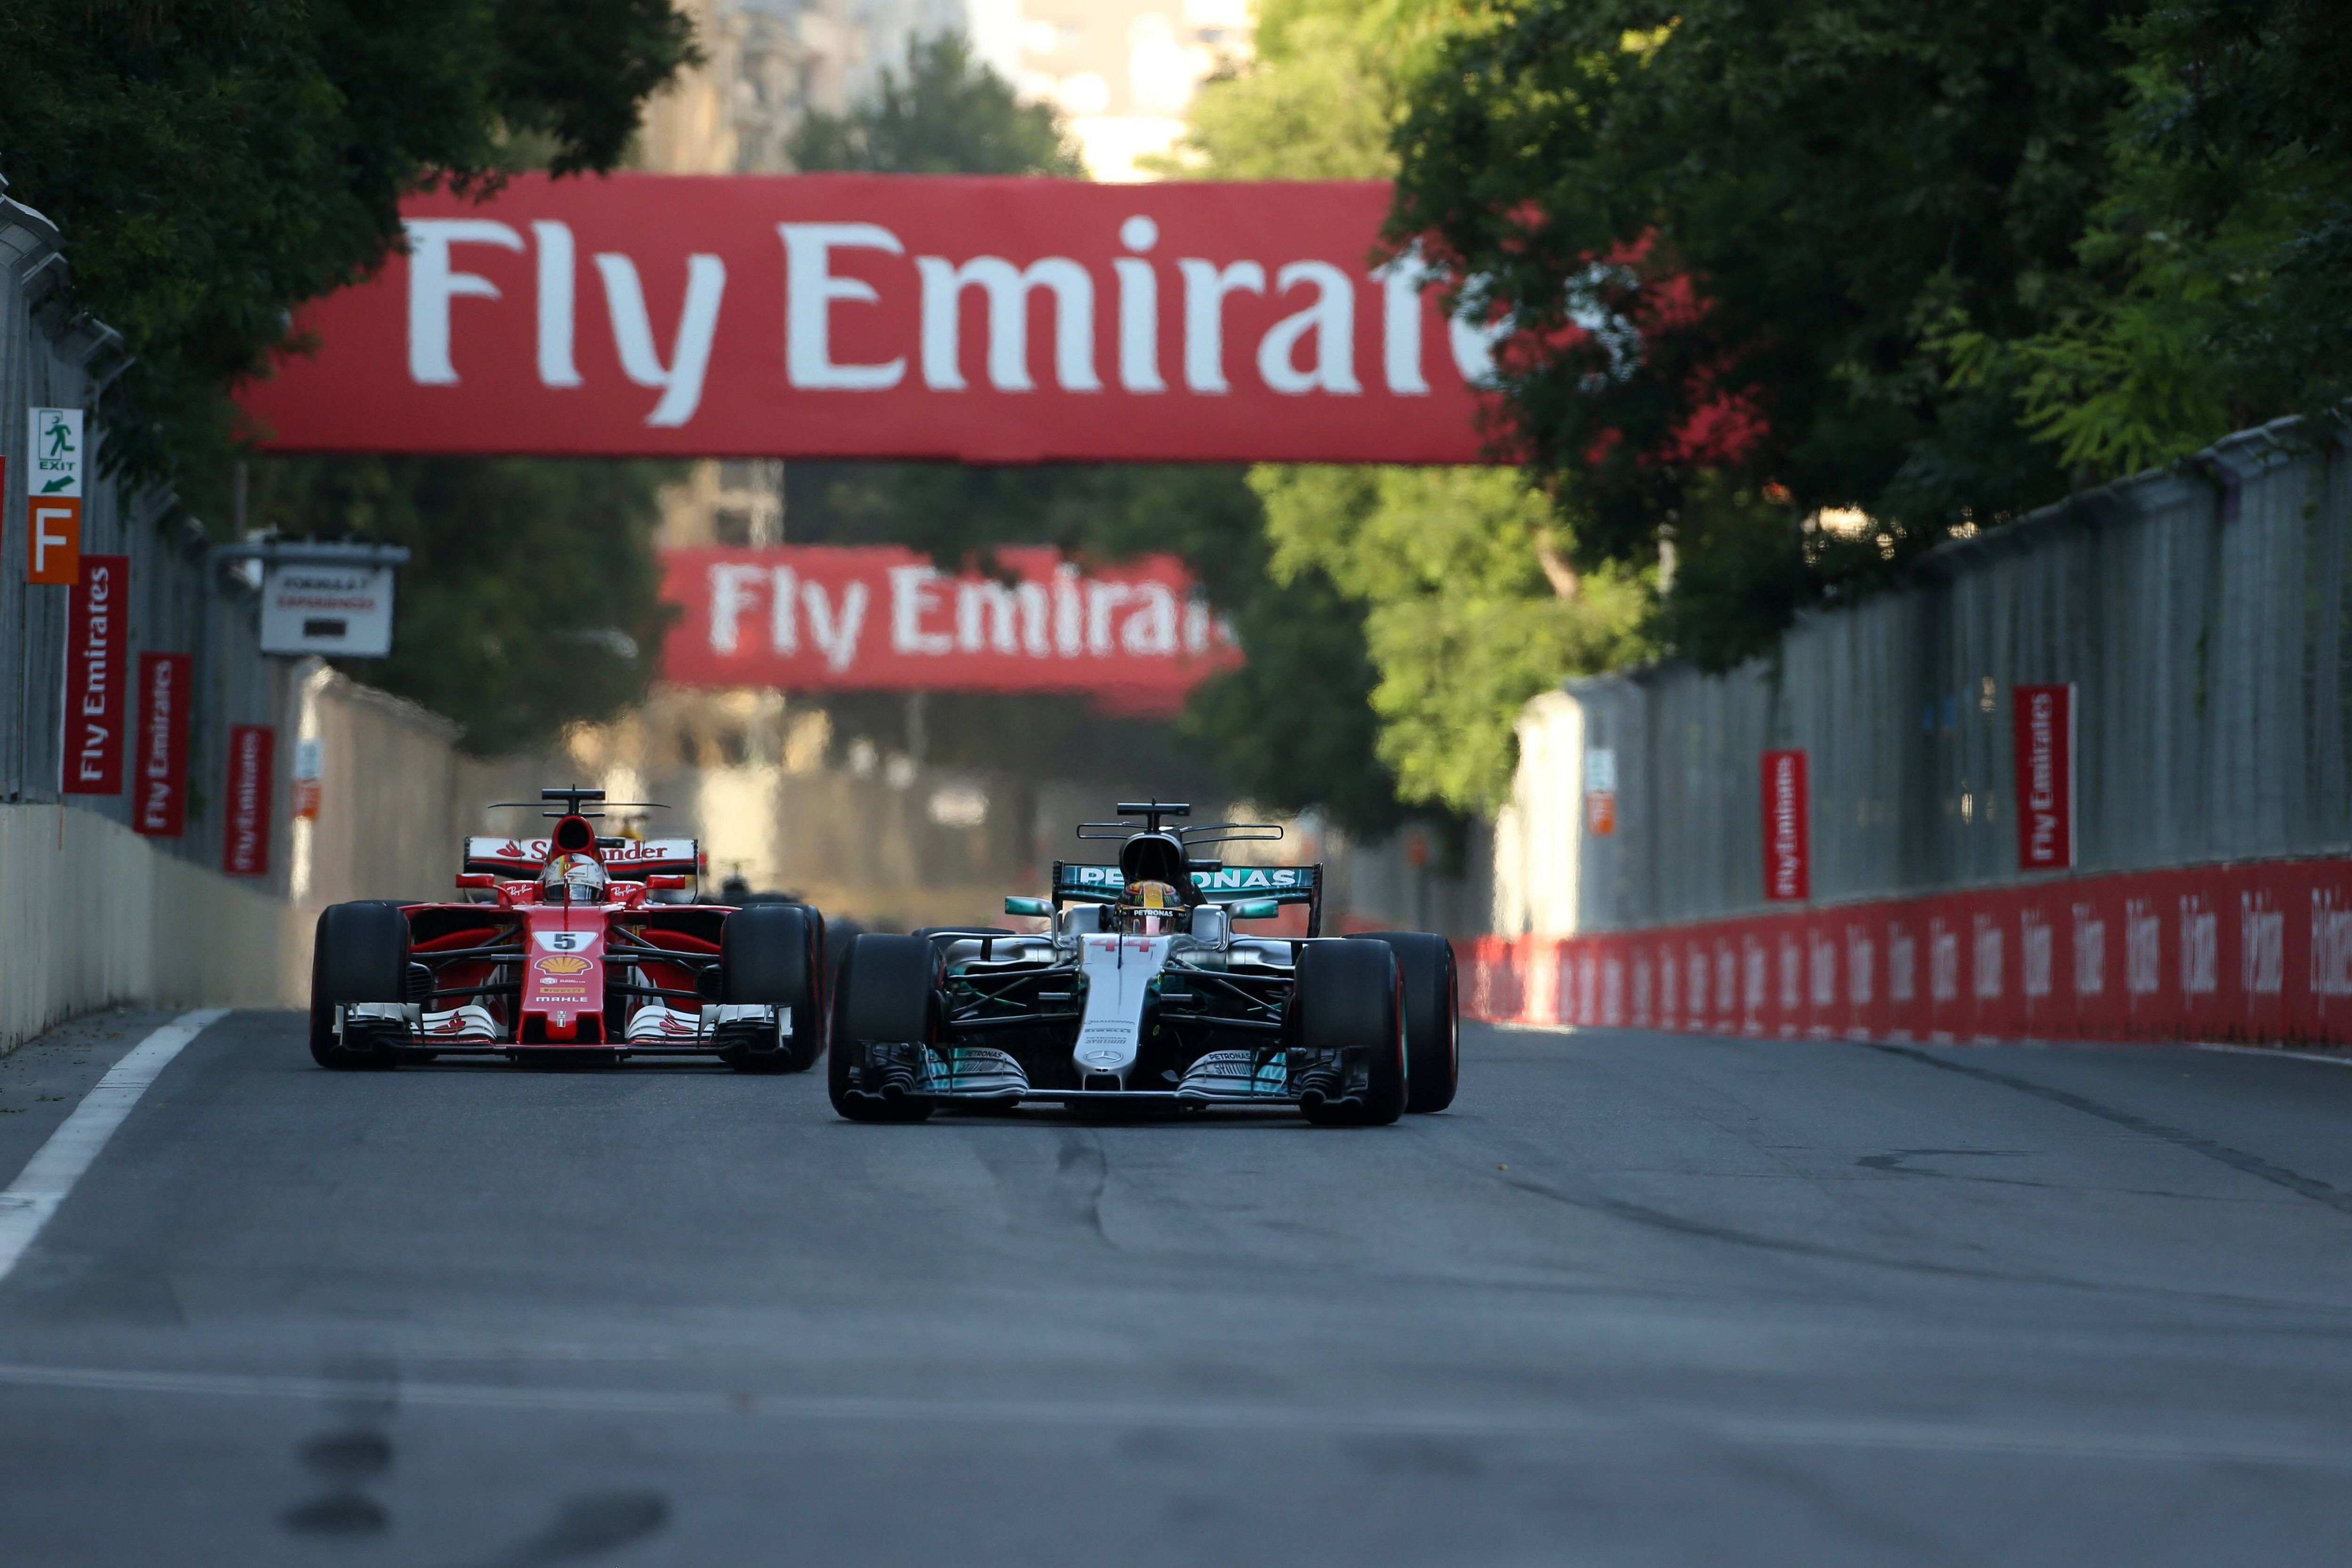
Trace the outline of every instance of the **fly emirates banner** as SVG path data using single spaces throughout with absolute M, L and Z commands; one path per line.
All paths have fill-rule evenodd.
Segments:
M 1491 361 L 1488 334 L 1446 317 L 1422 266 L 1379 253 L 1390 188 L 1380 183 L 1104 184 L 1037 178 L 617 175 L 603 178 L 518 177 L 485 204 L 436 193 L 404 204 L 407 247 L 373 278 L 303 310 L 297 335 L 310 346 L 246 389 L 242 401 L 275 450 L 930 458 L 991 463 L 1076 460 L 1478 462 L 1477 395 Z
M 1139 716 L 1171 715 L 1201 679 L 1243 662 L 1231 630 L 1200 596 L 1180 561 L 1160 555 L 1085 571 L 1050 548 L 1008 548 L 996 551 L 995 574 L 944 574 L 917 552 L 891 547 L 788 546 L 761 549 L 686 548 L 664 552 L 665 599 L 681 608 L 663 647 L 662 678 L 683 685 L 791 689 L 918 689 L 1084 693 L 1106 711 Z

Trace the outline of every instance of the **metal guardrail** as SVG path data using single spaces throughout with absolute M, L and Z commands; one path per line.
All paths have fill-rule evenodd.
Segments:
M 1679 664 L 1569 683 L 1583 721 L 1583 746 L 1613 749 L 1619 776 L 1615 833 L 1578 832 L 1577 928 L 1601 931 L 1762 910 L 1760 753 L 1803 747 L 1811 776 L 1811 893 L 1816 903 L 2024 881 L 2017 867 L 2010 692 L 2015 683 L 2076 682 L 2079 718 L 2076 871 L 2116 871 L 2352 851 L 2352 457 L 2284 422 L 2231 437 L 2182 466 L 2089 492 L 1927 556 L 1919 585 L 1802 619 L 1774 654 L 1717 679 Z M 1577 812 L 1577 780 L 1551 779 L 1541 810 Z
M 256 595 L 241 579 L 207 565 L 208 537 L 167 489 L 129 491 L 105 473 L 104 426 L 96 410 L 107 384 L 127 363 L 118 334 L 87 316 L 68 317 L 64 300 L 65 251 L 57 227 L 33 209 L 0 196 L 0 454 L 6 461 L 5 490 L 0 490 L 0 802 L 64 802 L 128 824 L 130 796 L 59 795 L 68 588 L 26 583 L 28 408 L 75 407 L 89 411 L 89 447 L 95 458 L 85 484 L 82 549 L 131 558 L 128 675 L 142 651 L 191 651 L 197 686 L 189 736 L 187 827 L 181 839 L 156 839 L 157 847 L 205 866 L 221 864 L 227 727 L 236 723 L 283 724 L 289 671 L 259 653 Z M 284 857 L 279 856 L 269 880 L 282 889 Z M 277 784 L 282 793 L 289 759 L 280 756 Z

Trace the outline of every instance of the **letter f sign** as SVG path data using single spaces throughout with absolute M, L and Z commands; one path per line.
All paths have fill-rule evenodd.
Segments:
M 34 497 L 28 502 L 26 583 L 71 585 L 79 580 L 81 500 L 68 497 Z

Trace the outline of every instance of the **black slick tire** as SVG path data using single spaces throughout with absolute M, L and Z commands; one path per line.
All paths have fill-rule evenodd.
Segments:
M 787 902 L 747 905 L 728 916 L 722 928 L 719 998 L 723 1004 L 767 1005 L 792 1009 L 794 1032 L 779 1050 L 753 1052 L 735 1047 L 721 1052 L 721 1059 L 739 1071 L 756 1073 L 798 1072 L 811 1068 L 824 1051 L 826 1026 L 823 993 L 823 919 L 814 909 Z
M 1301 1109 L 1309 1121 L 1318 1125 L 1384 1125 L 1399 1120 L 1408 1100 L 1407 1063 L 1402 1015 L 1402 985 L 1396 956 L 1387 943 L 1353 938 L 1308 942 L 1300 949 L 1292 1005 L 1294 1037 L 1300 1047 L 1310 1052 L 1364 1047 L 1369 1051 L 1368 1080 L 1360 1105 L 1323 1104 Z
M 851 1073 L 868 1042 L 930 1044 L 936 1037 L 938 960 L 931 942 L 920 937 L 869 932 L 856 936 L 845 956 L 834 1001 L 828 1090 L 833 1108 L 845 1119 L 860 1121 L 920 1121 L 931 1114 L 931 1102 L 921 1095 L 885 1100 L 852 1092 Z
M 321 912 L 315 929 L 309 1040 L 313 1059 L 321 1067 L 339 1070 L 392 1066 L 396 1058 L 383 1051 L 346 1049 L 337 1044 L 333 1013 L 337 1005 L 355 1003 L 395 1003 L 406 1000 L 410 935 L 407 921 L 399 905 L 388 901 L 372 900 L 331 905 Z
M 1455 959 L 1450 941 L 1427 932 L 1377 932 L 1362 939 L 1386 943 L 1396 956 L 1402 982 L 1408 1084 L 1407 1112 L 1432 1113 L 1448 1109 L 1457 1092 L 1459 1068 L 1458 989 Z

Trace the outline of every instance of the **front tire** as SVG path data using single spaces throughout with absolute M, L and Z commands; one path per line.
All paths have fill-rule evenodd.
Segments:
M 790 1008 L 795 1026 L 792 1037 L 774 1050 L 752 1051 L 738 1046 L 720 1051 L 721 1059 L 739 1071 L 756 1073 L 798 1072 L 811 1068 L 825 1049 L 825 1021 L 823 1002 L 823 918 L 814 909 L 796 904 L 772 903 L 745 906 L 728 916 L 721 931 L 720 999 L 724 1004 Z
M 1384 942 L 1395 955 L 1402 976 L 1409 1092 L 1405 1110 L 1414 1114 L 1445 1110 L 1456 1095 L 1459 1071 L 1458 984 L 1455 960 L 1451 942 L 1442 936 L 1424 932 L 1379 932 L 1364 939 Z
M 920 937 L 864 932 L 846 950 L 835 1000 L 827 1091 L 835 1110 L 845 1119 L 861 1121 L 921 1121 L 931 1113 L 929 1099 L 911 1092 L 884 1098 L 852 1082 L 852 1068 L 863 1067 L 869 1043 L 928 1046 L 937 1037 L 938 956 L 930 942 Z
M 1300 951 L 1292 1005 L 1294 1038 L 1298 1047 L 1310 1054 L 1362 1051 L 1366 1054 L 1366 1080 L 1358 1104 L 1326 1100 L 1318 1104 L 1302 1103 L 1302 1113 L 1317 1125 L 1386 1125 L 1400 1119 L 1408 1099 L 1407 1062 L 1402 1016 L 1402 983 L 1395 953 L 1386 943 L 1363 938 L 1308 942 Z
M 410 930 L 400 905 L 383 900 L 336 904 L 321 911 L 315 930 L 310 1027 L 310 1053 L 320 1067 L 339 1070 L 392 1066 L 395 1058 L 381 1049 L 350 1049 L 338 1044 L 334 1029 L 334 1008 L 347 1003 L 401 1003 L 407 999 Z

